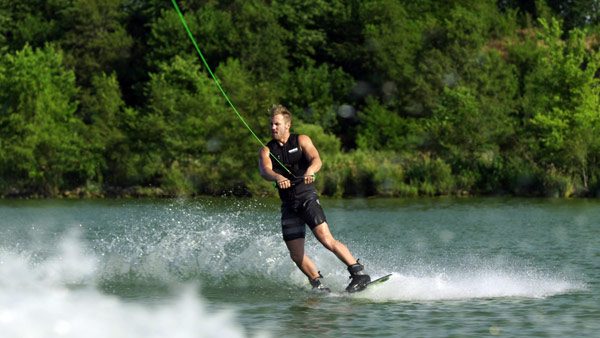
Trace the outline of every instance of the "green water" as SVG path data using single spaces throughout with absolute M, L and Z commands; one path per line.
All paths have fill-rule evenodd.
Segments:
M 61 201 L 0 201 L 0 332 L 7 337 L 202 337 L 287 336 L 376 337 L 561 336 L 595 337 L 600 327 L 600 200 L 514 199 L 435 199 L 322 200 L 333 234 L 350 248 L 374 278 L 392 272 L 390 281 L 353 296 L 342 292 L 349 279 L 344 267 L 309 234 L 306 252 L 315 260 L 333 294 L 323 295 L 311 293 L 304 277 L 290 261 L 279 231 L 279 206 L 277 200 L 227 199 Z

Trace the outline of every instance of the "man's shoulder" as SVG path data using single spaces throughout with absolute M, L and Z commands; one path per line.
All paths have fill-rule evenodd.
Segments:
M 310 136 L 302 134 L 298 134 L 297 137 L 299 143 L 311 142 Z

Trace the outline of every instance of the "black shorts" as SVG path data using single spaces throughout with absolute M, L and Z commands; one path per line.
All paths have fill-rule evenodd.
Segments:
M 316 226 L 326 222 L 326 218 L 317 196 L 316 192 L 309 192 L 305 198 L 297 198 L 291 201 L 283 201 L 281 208 L 281 220 L 282 232 L 284 241 L 288 241 L 300 238 L 305 238 L 306 232 L 305 224 L 306 226 L 307 224 L 312 231 Z

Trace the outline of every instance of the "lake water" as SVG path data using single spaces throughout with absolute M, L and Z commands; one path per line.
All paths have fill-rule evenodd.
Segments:
M 349 278 L 345 266 L 317 243 L 312 234 L 307 237 L 307 253 L 314 259 L 333 292 L 328 295 L 315 294 L 289 258 L 279 231 L 279 201 L 272 199 L 211 199 L 180 200 L 0 201 L 0 337 L 361 337 L 483 337 L 487 336 L 594 337 L 600 332 L 600 200 L 468 198 L 341 200 L 322 200 L 333 234 L 350 248 L 374 278 L 392 272 L 391 280 L 352 296 L 343 292 Z

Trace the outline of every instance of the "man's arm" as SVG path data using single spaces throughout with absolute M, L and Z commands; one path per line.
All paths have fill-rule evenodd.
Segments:
M 291 181 L 284 176 L 277 173 L 273 170 L 272 163 L 269 150 L 267 147 L 262 147 L 259 152 L 259 171 L 261 176 L 265 179 L 269 181 L 275 181 L 280 189 L 286 189 L 291 187 Z
M 304 155 L 309 162 L 309 166 L 306 171 L 304 177 L 306 185 L 314 182 L 314 175 L 321 169 L 322 163 L 318 151 L 314 145 L 309 137 L 305 135 L 299 135 L 298 141 Z

